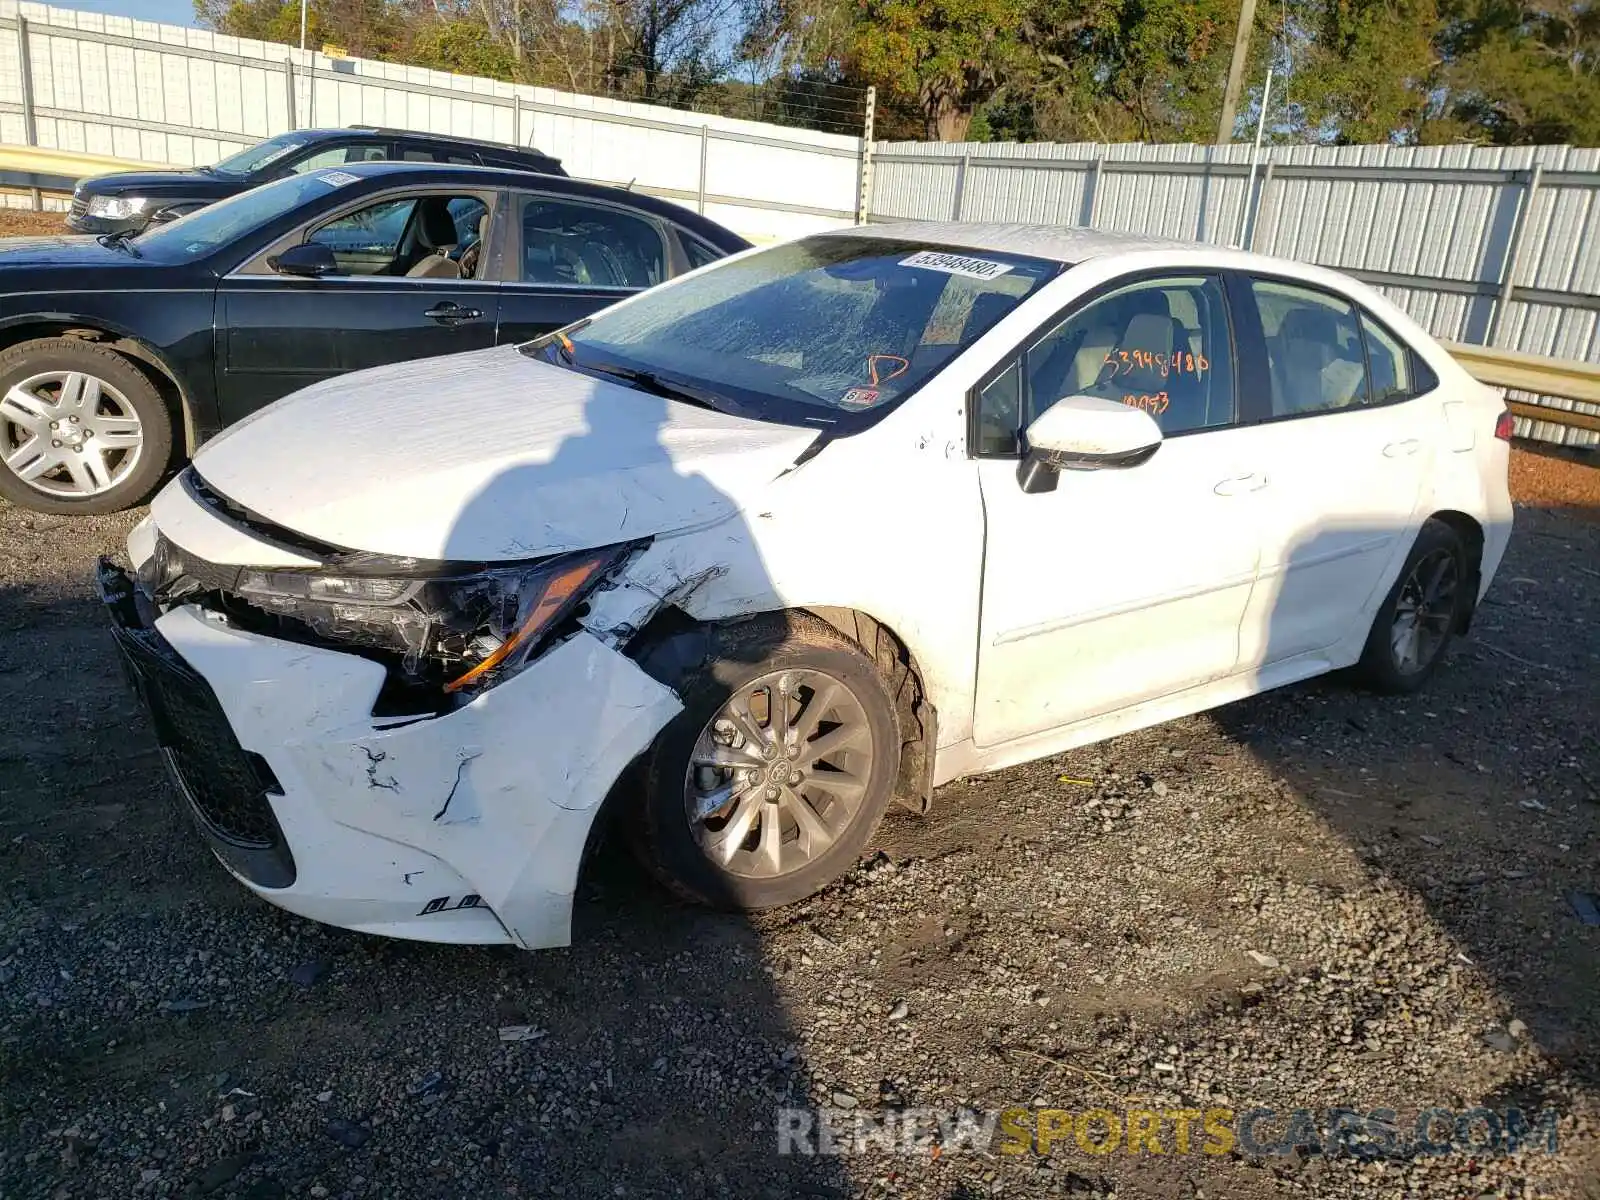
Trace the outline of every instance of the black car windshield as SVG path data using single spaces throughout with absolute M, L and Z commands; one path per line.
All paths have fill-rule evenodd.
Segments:
M 141 253 L 158 261 L 181 262 L 203 257 L 306 202 L 328 194 L 331 190 L 357 180 L 357 176 L 334 169 L 293 176 L 258 187 L 202 208 L 165 224 L 152 227 L 134 240 Z
M 307 144 L 306 138 L 286 134 L 271 138 L 240 151 L 206 169 L 217 174 L 244 176 L 266 167 Z
M 643 294 L 561 335 L 529 344 L 524 351 L 576 369 L 629 376 L 634 384 L 673 387 L 746 415 L 782 423 L 856 428 L 869 424 L 909 395 L 1064 266 L 1056 262 L 996 251 L 961 249 L 904 239 L 851 235 L 817 235 L 717 265 L 701 275 Z

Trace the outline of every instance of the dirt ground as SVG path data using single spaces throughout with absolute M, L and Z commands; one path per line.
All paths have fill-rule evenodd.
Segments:
M 1369 1197 L 1600 1197 L 1600 927 L 1584 904 L 1600 890 L 1600 525 L 1523 505 L 1509 556 L 1471 634 L 1425 694 L 1394 701 L 1321 680 L 939 792 L 929 818 L 892 817 L 856 870 L 811 902 L 748 919 L 685 908 L 645 883 L 621 853 L 605 851 L 584 878 L 574 947 L 542 954 L 400 943 L 323 928 L 259 902 L 224 875 L 168 794 L 151 738 L 121 682 L 87 580 L 93 555 L 117 549 L 136 515 L 79 519 L 34 516 L 0 504 L 0 1197 L 224 1196 L 228 1197 L 817 1196 Z M 777 1154 L 778 1109 L 821 1105 L 843 1117 L 911 1109 L 1150 1110 L 1273 1110 L 1255 1126 L 1257 1153 L 1195 1138 L 1182 1154 L 1169 1118 L 1151 1151 L 1090 1154 L 1069 1133 L 1042 1155 L 913 1146 L 837 1157 Z M 1407 1142 L 1423 1109 L 1556 1114 L 1513 1154 L 1434 1117 L 1430 1152 L 1371 1160 L 1293 1135 L 1291 1110 L 1384 1109 Z M 502 1042 L 499 1028 L 529 1025 L 528 1041 Z
M 1510 482 L 1513 494 L 1520 502 L 1543 508 L 1563 511 L 1591 520 L 1600 520 L 1600 450 L 1568 450 L 1531 443 L 1521 443 L 1513 448 L 1510 471 Z
M 62 213 L 56 212 L 37 213 L 24 209 L 0 208 L 0 237 L 23 236 L 66 232 Z

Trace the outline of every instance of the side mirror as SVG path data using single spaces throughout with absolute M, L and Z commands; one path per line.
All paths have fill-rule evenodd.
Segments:
M 289 247 L 279 255 L 268 259 L 268 266 L 278 274 L 297 277 L 316 278 L 341 272 L 331 249 L 321 243 L 307 242 Z
M 1062 399 L 1041 413 L 1026 429 L 1027 452 L 1018 468 L 1018 480 L 1025 492 L 1054 491 L 1060 470 L 1085 470 L 1134 467 L 1150 459 L 1164 440 L 1159 426 L 1149 412 L 1111 400 L 1079 395 Z

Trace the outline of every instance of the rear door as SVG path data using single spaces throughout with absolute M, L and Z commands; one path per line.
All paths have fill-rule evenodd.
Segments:
M 1268 472 L 1272 502 L 1264 508 L 1259 579 L 1242 630 L 1241 659 L 1246 666 L 1276 662 L 1329 647 L 1363 625 L 1367 602 L 1390 581 L 1417 534 L 1419 496 L 1431 465 L 1438 422 L 1435 407 L 1413 387 L 1405 346 L 1348 298 L 1295 281 L 1262 277 L 1233 277 L 1248 342 L 1264 360 L 1268 386 L 1254 400 L 1252 451 Z
M 224 343 L 218 370 L 223 421 L 230 422 L 300 387 L 355 369 L 492 346 L 499 305 L 499 287 L 484 238 L 491 232 L 498 196 L 492 189 L 433 187 L 396 189 L 327 213 L 280 240 L 223 281 L 218 294 Z M 288 245 L 309 240 L 329 246 L 340 272 L 317 280 L 277 275 L 268 260 Z
M 514 343 L 545 334 L 670 277 L 674 273 L 671 243 L 666 229 L 654 217 L 612 202 L 530 191 L 513 191 L 504 265 L 498 340 Z

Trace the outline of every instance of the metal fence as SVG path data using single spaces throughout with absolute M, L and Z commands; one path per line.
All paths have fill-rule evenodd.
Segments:
M 241 147 L 290 129 L 361 124 L 399 127 L 536 146 L 558 157 L 573 176 L 635 187 L 694 207 L 756 239 L 786 237 L 857 220 L 864 139 L 519 85 L 372 60 L 343 58 L 199 30 L 10 0 L 0 0 L 0 142 L 178 165 L 210 163 Z
M 872 154 L 870 219 L 996 220 L 1074 224 L 1243 247 L 1342 270 L 1375 285 L 1440 339 L 1600 364 L 1600 150 L 1556 146 L 1503 149 L 1468 147 L 1275 147 L 1252 173 L 1249 147 L 877 143 Z M 1566 444 L 1600 445 L 1600 431 L 1519 418 L 1519 432 Z M 1600 405 L 1545 396 L 1544 406 L 1600 415 Z

